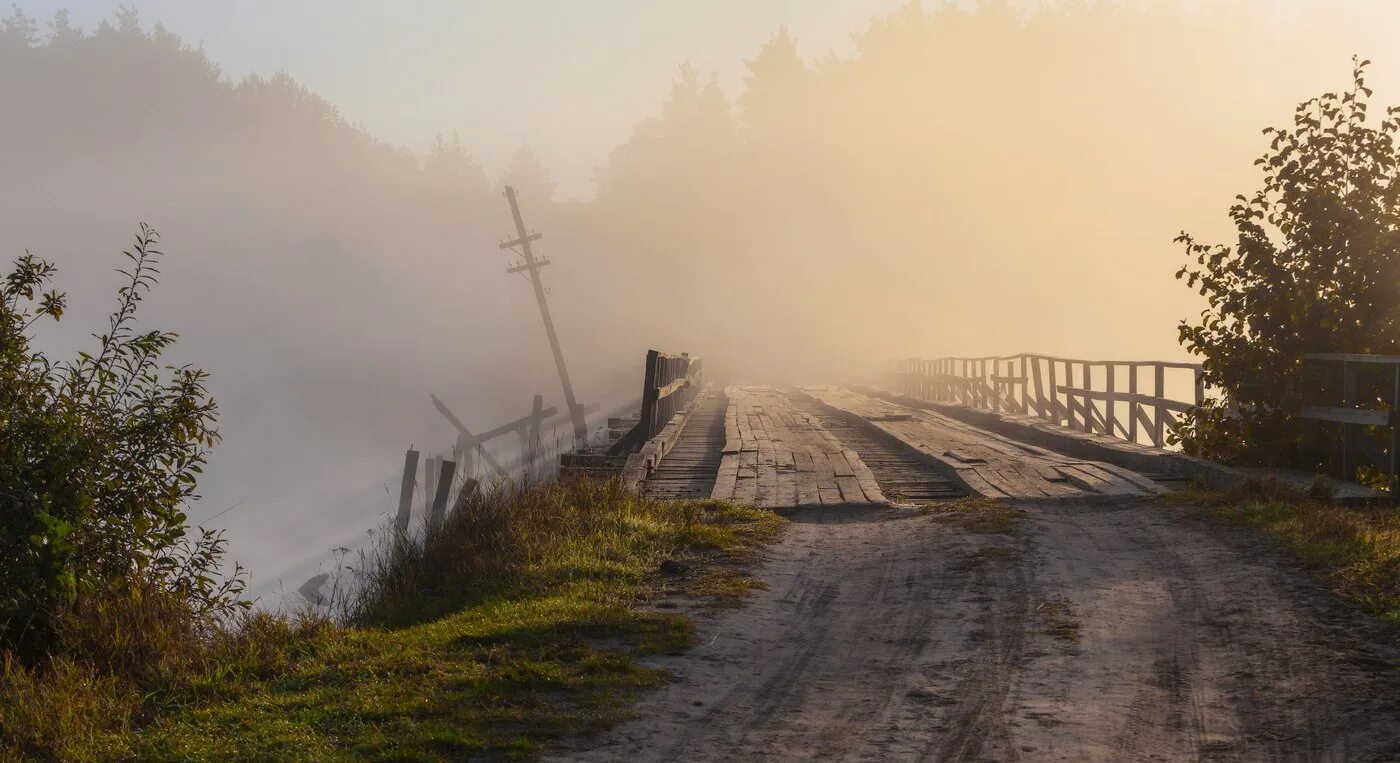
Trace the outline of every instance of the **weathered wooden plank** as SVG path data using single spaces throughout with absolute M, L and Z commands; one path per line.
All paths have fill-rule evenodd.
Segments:
M 738 459 L 737 454 L 726 454 L 722 458 L 711 497 L 718 500 L 730 500 L 734 498 L 738 473 Z
M 844 502 L 857 504 L 862 503 L 866 503 L 867 499 L 857 479 L 853 475 L 849 476 L 838 476 L 836 479 L 838 488 Z
M 832 468 L 832 472 L 837 478 L 846 477 L 854 477 L 855 473 L 845 455 L 844 452 L 838 451 L 825 454 Z

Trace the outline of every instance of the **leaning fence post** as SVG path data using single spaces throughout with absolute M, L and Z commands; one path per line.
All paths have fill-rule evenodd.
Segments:
M 401 491 L 395 525 L 397 530 L 401 534 L 406 534 L 409 528 L 412 498 L 415 485 L 416 472 L 419 452 L 411 448 L 405 453 L 405 462 L 401 484 Z
M 436 459 L 440 465 L 440 474 L 438 479 L 429 517 L 429 528 L 434 531 L 441 527 L 444 520 L 446 505 L 455 473 L 456 463 L 449 460 Z

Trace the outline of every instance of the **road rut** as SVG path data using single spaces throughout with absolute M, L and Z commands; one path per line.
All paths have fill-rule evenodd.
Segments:
M 1170 506 L 1144 496 L 1007 499 L 1020 518 L 1003 528 L 970 527 L 939 512 L 900 506 L 814 506 L 794 510 L 784 540 L 767 550 L 755 573 L 770 586 L 742 608 L 697 621 L 697 646 L 685 655 L 656 659 L 677 681 L 641 699 L 636 718 L 557 754 L 562 760 L 697 761 L 759 758 L 845 760 L 1290 760 L 1400 761 L 1400 655 L 1395 627 L 1374 623 L 1250 532 L 1216 524 L 1191 508 Z

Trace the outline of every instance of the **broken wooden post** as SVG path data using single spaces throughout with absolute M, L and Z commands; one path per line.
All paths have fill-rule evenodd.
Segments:
M 526 453 L 527 475 L 532 474 L 540 456 L 540 439 L 543 420 L 543 397 L 538 394 L 534 396 L 531 415 L 526 437 L 527 441 Z
M 445 511 L 457 463 L 438 457 L 436 460 L 440 466 L 440 470 L 429 516 L 429 531 L 435 531 L 440 528 L 445 518 Z
M 419 452 L 411 448 L 405 453 L 405 462 L 401 484 L 401 490 L 395 524 L 397 531 L 401 534 L 407 534 L 409 527 L 412 497 L 415 485 L 415 479 Z
M 436 490 L 439 465 L 442 457 L 430 455 L 424 463 L 424 481 L 423 506 L 425 517 L 431 510 L 432 503 Z

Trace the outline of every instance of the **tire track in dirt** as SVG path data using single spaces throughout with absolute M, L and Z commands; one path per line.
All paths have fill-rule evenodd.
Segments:
M 1005 632 L 1001 580 L 956 568 L 986 549 L 1004 547 L 1004 539 L 953 532 L 910 509 L 821 507 L 794 512 L 784 540 L 769 551 L 760 572 L 770 587 L 743 608 L 698 623 L 698 647 L 686 655 L 654 661 L 676 672 L 677 681 L 641 701 L 638 718 L 560 757 L 572 760 L 730 760 L 761 756 L 832 759 L 922 757 L 942 736 L 930 719 L 930 700 L 944 702 L 957 682 L 970 675 L 959 667 L 970 661 L 991 665 L 1005 659 L 986 655 L 1005 642 L 998 631 L 993 638 L 973 638 L 989 623 Z
M 642 699 L 635 719 L 559 754 L 560 760 L 711 761 L 756 758 L 846 760 L 1243 760 L 1400 761 L 1400 629 L 1372 622 L 1249 533 L 1202 520 L 1196 512 L 1136 497 L 1013 500 L 1025 516 L 1010 533 L 973 533 L 910 508 L 822 506 L 793 512 L 785 538 L 769 550 L 756 571 L 770 585 L 745 607 L 697 622 L 698 646 L 688 654 L 653 661 L 675 672 L 676 682 Z
M 1015 725 L 1014 744 L 1039 756 L 1101 760 L 1392 760 L 1400 721 L 1394 643 L 1349 644 L 1331 639 L 1317 626 L 1323 616 L 1359 635 L 1374 625 L 1323 590 L 1300 596 L 1298 581 L 1309 579 L 1231 528 L 1218 527 L 1151 500 L 1121 500 L 1025 503 L 1036 545 L 1037 596 L 1066 599 L 1077 620 L 1080 638 L 1027 663 L 1007 710 L 1027 721 Z M 1388 670 L 1340 669 L 1336 657 L 1350 649 L 1387 652 L 1393 666 Z

